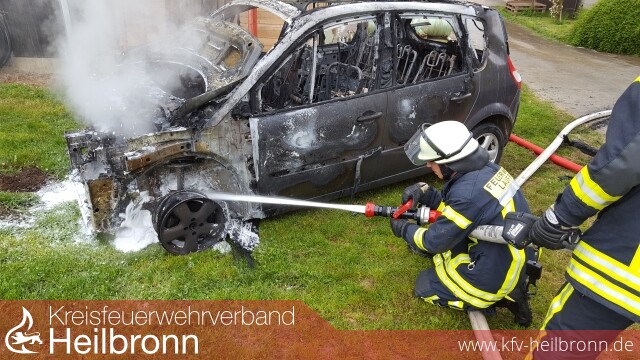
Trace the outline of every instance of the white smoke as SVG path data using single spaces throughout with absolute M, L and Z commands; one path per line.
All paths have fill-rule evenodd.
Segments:
M 98 130 L 112 132 L 121 135 L 132 136 L 154 131 L 154 113 L 158 108 L 149 96 L 151 86 L 158 75 L 140 66 L 136 67 L 120 65 L 123 52 L 133 46 L 142 44 L 174 28 L 168 22 L 163 7 L 164 2 L 155 0 L 84 0 L 80 1 L 60 0 L 63 14 L 67 4 L 70 24 L 67 28 L 67 36 L 60 39 L 58 49 L 60 64 L 58 79 L 63 90 L 69 107 L 84 121 Z

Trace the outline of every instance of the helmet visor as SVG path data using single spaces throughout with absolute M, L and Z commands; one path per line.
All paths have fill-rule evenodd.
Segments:
M 430 161 L 435 162 L 450 158 L 462 152 L 465 147 L 473 137 L 473 133 L 469 133 L 469 135 L 462 145 L 456 150 L 450 153 L 446 153 L 439 148 L 429 137 L 426 132 L 427 128 L 433 124 L 425 123 L 424 122 L 416 132 L 404 146 L 404 149 L 407 156 L 413 164 L 418 166 L 423 165 Z M 434 152 L 430 155 L 423 153 L 425 148 L 429 148 Z
M 404 146 L 405 153 L 410 161 L 415 165 L 420 166 L 425 164 L 431 160 L 427 159 L 421 159 L 419 155 L 421 151 L 421 141 L 427 141 L 425 133 L 426 128 L 432 124 L 423 123 L 414 134 Z

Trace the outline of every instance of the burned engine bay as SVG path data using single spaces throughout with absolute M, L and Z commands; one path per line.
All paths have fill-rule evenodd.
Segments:
M 414 84 L 465 72 L 464 49 L 454 17 L 395 16 L 388 12 L 375 16 L 359 16 L 344 35 L 340 34 L 343 24 L 327 26 L 310 32 L 308 24 L 287 23 L 302 12 L 292 6 L 272 0 L 236 2 L 242 10 L 252 7 L 273 7 L 286 23 L 279 43 L 265 55 L 262 43 L 238 24 L 237 18 L 228 16 L 230 4 L 208 17 L 197 18 L 191 25 L 169 40 L 133 49 L 127 53 L 122 64 L 154 74 L 144 98 L 157 104 L 150 113 L 142 114 L 154 128 L 154 132 L 134 136 L 93 128 L 65 134 L 72 167 L 77 179 L 85 185 L 86 195 L 80 209 L 89 228 L 101 233 L 116 233 L 132 211 L 146 211 L 162 246 L 171 253 L 183 254 L 206 249 L 228 238 L 245 250 L 251 252 L 259 243 L 256 221 L 287 210 L 264 207 L 260 204 L 211 200 L 216 193 L 275 195 L 309 199 L 331 199 L 355 193 L 361 184 L 375 179 L 362 170 L 368 160 L 375 160 L 382 147 L 376 143 L 381 130 L 378 112 L 367 113 L 355 123 L 342 121 L 345 114 L 337 107 L 318 110 L 318 104 L 334 99 L 348 99 L 392 87 Z M 445 31 L 437 37 L 430 33 L 428 42 L 419 32 L 438 21 L 444 22 Z M 345 110 L 351 106 L 346 102 L 337 101 Z M 373 96 L 366 104 L 378 101 Z
M 252 250 L 258 242 L 250 223 L 227 221 L 229 214 L 253 214 L 241 204 L 219 204 L 209 200 L 203 192 L 209 191 L 248 192 L 242 185 L 247 181 L 241 181 L 228 169 L 235 168 L 246 169 L 246 159 L 251 157 L 248 125 L 240 122 L 228 121 L 202 131 L 206 118 L 218 108 L 220 99 L 242 79 L 246 76 L 261 54 L 263 45 L 238 25 L 206 18 L 198 18 L 179 34 L 163 43 L 176 44 L 171 49 L 159 43 L 137 48 L 127 53 L 122 65 L 153 74 L 153 82 L 147 84 L 143 101 L 152 102 L 157 106 L 151 111 L 135 113 L 154 125 L 156 132 L 130 137 L 120 132 L 91 129 L 65 134 L 72 165 L 85 185 L 87 196 L 82 211 L 89 228 L 99 232 L 113 233 L 124 220 L 128 210 L 138 207 L 152 213 L 153 225 L 163 246 L 172 253 L 181 254 L 208 248 L 227 235 L 246 239 L 241 245 L 247 250 Z M 233 141 L 246 137 L 244 142 Z M 187 190 L 197 188 L 198 192 Z

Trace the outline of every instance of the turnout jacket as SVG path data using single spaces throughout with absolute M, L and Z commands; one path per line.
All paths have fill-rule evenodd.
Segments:
M 520 250 L 508 245 L 479 241 L 468 236 L 478 225 L 504 225 L 504 216 L 511 211 L 529 211 L 528 205 L 520 190 L 504 208 L 497 199 L 513 179 L 506 170 L 493 163 L 489 163 L 481 169 L 461 174 L 456 174 L 444 187 L 440 193 L 436 191 L 431 205 L 443 213 L 427 228 L 412 224 L 408 225 L 404 237 L 406 241 L 414 243 L 419 249 L 434 254 L 433 261 L 438 279 L 455 297 L 476 308 L 486 308 L 505 297 L 518 285 L 524 281 L 524 267 L 527 259 L 533 259 L 532 249 Z M 459 308 L 466 308 L 465 304 L 460 304 Z
M 599 150 L 593 159 L 575 176 L 556 202 L 555 212 L 562 225 L 578 226 L 589 217 L 599 213 L 596 221 L 584 234 L 574 251 L 566 272 L 566 277 L 576 290 L 598 302 L 636 322 L 640 322 L 640 215 L 640 112 L 640 77 L 638 77 L 620 97 L 613 108 L 606 135 L 606 142 Z

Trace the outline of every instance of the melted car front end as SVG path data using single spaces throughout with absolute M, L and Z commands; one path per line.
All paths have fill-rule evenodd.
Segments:
M 132 208 L 149 213 L 153 228 L 164 247 L 171 252 L 181 254 L 208 248 L 228 235 L 244 234 L 244 239 L 236 239 L 248 251 L 257 245 L 257 237 L 245 220 L 262 217 L 259 209 L 249 205 L 213 201 L 206 194 L 216 192 L 235 192 L 248 193 L 253 178 L 249 170 L 253 163 L 248 122 L 234 121 L 232 115 L 214 127 L 203 127 L 207 121 L 227 99 L 227 95 L 249 72 L 261 54 L 262 44 L 236 24 L 200 17 L 180 33 L 166 41 L 134 49 L 127 54 L 121 66 L 155 74 L 143 87 L 143 94 L 127 99 L 122 95 L 115 104 L 122 104 L 119 112 L 126 111 L 146 120 L 157 131 L 141 135 L 127 133 L 127 123 L 121 125 L 121 129 L 90 129 L 66 134 L 67 146 L 76 179 L 84 184 L 86 192 L 82 207 L 86 223 L 97 232 L 116 234 L 131 222 L 126 220 Z M 139 107 L 142 102 L 155 103 L 153 107 Z

